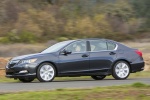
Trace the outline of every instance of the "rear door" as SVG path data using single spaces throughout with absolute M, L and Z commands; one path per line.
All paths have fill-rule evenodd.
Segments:
M 94 72 L 107 72 L 110 68 L 113 62 L 116 58 L 117 54 L 116 50 L 115 50 L 117 45 L 113 43 L 109 42 L 105 40 L 89 40 L 90 48 L 90 70 Z

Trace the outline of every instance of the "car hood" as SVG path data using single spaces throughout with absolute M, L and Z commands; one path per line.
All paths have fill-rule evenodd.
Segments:
M 34 53 L 36 54 L 31 54 L 19 56 L 13 58 L 10 60 L 17 60 L 26 59 L 30 59 L 34 58 L 45 55 L 45 53 Z

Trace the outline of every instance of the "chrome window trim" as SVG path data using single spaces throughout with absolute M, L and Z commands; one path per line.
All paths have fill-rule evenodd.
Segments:
M 84 52 L 73 52 L 70 54 L 78 54 L 89 53 L 94 52 L 92 53 L 101 52 L 112 51 L 116 51 L 118 48 L 118 44 L 114 43 L 113 44 L 117 45 L 116 46 L 114 50 L 107 50 L 93 51 L 88 51 L 86 46 L 86 51 Z M 76 42 L 85 41 L 85 42 L 89 41 L 90 43 L 90 40 L 77 40 L 79 41 L 75 41 L 71 43 L 61 50 L 60 51 L 60 52 L 66 49 L 67 47 Z M 101 41 L 105 41 L 107 43 L 108 42 L 110 42 L 113 43 L 111 41 L 103 40 Z M 87 47 L 87 44 L 86 45 Z
M 110 43 L 111 43 L 116 45 L 115 49 L 111 50 L 106 50 L 94 51 L 88 51 L 91 52 L 96 52 L 109 51 L 116 51 L 118 48 L 118 44 L 115 43 L 107 40 L 99 40 L 101 41 L 105 41 L 107 43 L 105 44 Z M 87 40 L 90 42 L 91 40 Z M 91 49 L 91 45 L 90 43 L 90 47 Z M 108 44 L 107 47 L 108 49 Z M 95 41 L 96 40 L 94 40 L 94 41 Z M 93 40 L 92 40 L 92 41 L 93 41 Z

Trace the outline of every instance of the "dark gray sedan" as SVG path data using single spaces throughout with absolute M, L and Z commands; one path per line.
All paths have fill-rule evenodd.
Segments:
M 48 82 L 52 81 L 55 77 L 70 76 L 90 76 L 94 79 L 97 80 L 101 80 L 105 78 L 106 76 L 111 75 L 116 79 L 125 79 L 130 75 L 128 74 L 144 70 L 144 61 L 142 57 L 142 52 L 136 49 L 131 48 L 124 45 L 118 42 L 112 40 L 104 39 L 82 39 L 78 40 L 71 40 L 57 43 L 50 47 L 46 49 L 40 53 L 25 55 L 12 58 L 8 63 L 6 67 L 6 77 L 11 78 L 18 79 L 23 82 L 30 82 L 34 80 L 36 78 L 41 82 Z

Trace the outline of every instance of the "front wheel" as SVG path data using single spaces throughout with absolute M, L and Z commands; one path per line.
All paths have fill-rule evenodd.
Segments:
M 113 70 L 112 75 L 114 78 L 118 80 L 122 80 L 128 78 L 128 77 L 130 73 L 130 67 L 128 63 L 124 61 L 119 61 L 113 66 Z
M 105 75 L 99 75 L 97 76 L 91 76 L 93 79 L 98 80 L 102 80 L 107 76 Z
M 55 68 L 52 64 L 48 63 L 44 63 L 40 65 L 37 70 L 37 77 L 40 82 L 49 82 L 53 80 L 55 78 L 56 72 Z
M 31 82 L 35 79 L 33 78 L 19 78 L 20 81 L 26 83 Z

